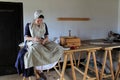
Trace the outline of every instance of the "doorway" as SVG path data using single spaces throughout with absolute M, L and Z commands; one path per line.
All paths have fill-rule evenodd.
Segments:
M 18 48 L 19 43 L 23 41 L 23 4 L 21 3 L 5 2 L 0 2 L 0 75 L 4 75 L 9 74 L 16 73 L 16 70 L 14 66 L 15 65 L 15 61 L 17 57 L 17 54 L 19 50 L 19 46 Z

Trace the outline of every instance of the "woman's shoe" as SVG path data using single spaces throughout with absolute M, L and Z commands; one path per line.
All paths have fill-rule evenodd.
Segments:
M 40 78 L 39 80 L 46 80 L 44 78 Z
M 36 73 L 38 74 L 40 78 L 36 79 L 37 80 L 47 80 L 47 78 L 42 71 L 41 73 L 39 72 Z
M 35 79 L 38 80 L 48 80 L 46 78 L 40 77 L 39 79 Z
M 39 80 L 47 80 L 47 77 L 43 74 L 45 73 L 40 73 L 40 77 L 41 79 Z

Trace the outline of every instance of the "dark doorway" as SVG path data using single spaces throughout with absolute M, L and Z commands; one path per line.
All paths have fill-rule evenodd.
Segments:
M 0 75 L 4 75 L 9 74 L 16 73 L 15 66 L 14 68 L 15 62 L 17 55 L 19 49 L 18 44 L 23 41 L 23 4 L 21 3 L 5 2 L 0 2 Z

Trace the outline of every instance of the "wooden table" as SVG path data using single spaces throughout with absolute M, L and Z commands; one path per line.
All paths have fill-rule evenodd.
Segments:
M 91 77 L 88 76 L 87 73 L 89 65 L 90 57 L 92 54 L 94 61 L 94 66 L 95 70 L 96 78 L 94 78 L 92 79 L 96 79 L 99 80 L 98 71 L 96 62 L 96 58 L 95 54 L 96 50 L 102 49 L 100 48 L 102 47 L 92 46 L 87 46 L 89 45 L 85 46 L 82 45 L 79 49 L 71 50 L 65 50 L 64 53 L 64 58 L 62 70 L 60 73 L 55 67 L 55 69 L 60 76 L 60 80 L 64 80 L 64 74 L 66 67 L 67 63 L 67 59 L 69 56 L 71 65 L 72 73 L 73 80 L 76 80 L 76 76 L 75 71 L 76 70 L 81 73 L 82 72 L 78 69 L 75 65 L 74 67 L 73 60 L 73 56 L 72 55 L 76 52 L 87 51 L 88 53 L 87 58 L 87 62 L 85 68 L 85 72 L 82 73 L 84 76 L 83 75 L 83 80 L 86 80 L 86 78 L 91 78 Z
M 105 50 L 103 61 L 102 68 L 100 72 L 101 72 L 100 75 L 100 80 L 102 80 L 102 78 L 104 78 L 111 77 L 112 79 L 113 80 L 114 80 L 113 65 L 112 56 L 112 52 L 111 51 L 116 48 L 120 48 L 120 43 L 114 43 L 116 42 L 109 43 L 103 40 L 98 41 L 94 40 L 92 41 L 88 41 L 86 42 L 90 44 L 88 45 L 93 45 L 97 46 L 102 47 L 102 50 Z M 110 67 L 111 74 L 109 75 L 105 75 L 104 72 L 106 63 L 107 57 L 109 57 Z
M 116 48 L 120 48 L 120 43 L 107 43 L 102 40 L 98 41 L 100 40 L 95 40 L 91 42 L 91 40 L 87 41 L 84 42 L 88 42 L 83 44 L 85 44 L 84 46 L 82 45 L 79 49 L 71 50 L 65 50 L 64 53 L 64 58 L 62 70 L 60 73 L 57 69 L 55 70 L 59 73 L 60 77 L 60 80 L 64 80 L 64 74 L 66 67 L 67 63 L 67 59 L 69 56 L 72 70 L 72 74 L 73 80 L 76 80 L 76 76 L 75 71 L 76 70 L 84 75 L 83 78 L 83 80 L 86 80 L 86 78 L 91 79 L 89 80 L 94 79 L 100 80 L 98 79 L 102 80 L 104 78 L 111 77 L 112 80 L 114 80 L 113 65 L 112 58 L 111 54 L 112 56 L 112 52 L 111 51 Z M 88 55 L 87 56 L 87 60 L 85 68 L 85 72 L 81 72 L 76 66 L 75 67 L 73 63 L 73 59 L 72 55 L 76 52 L 81 52 L 83 51 L 87 51 Z M 100 77 L 99 79 L 98 71 L 96 63 L 96 59 L 95 54 L 96 50 L 105 50 L 103 61 L 102 68 L 100 72 Z M 94 62 L 94 66 L 96 75 L 96 78 L 92 78 L 87 75 L 87 70 L 88 72 L 90 58 L 91 54 L 92 54 Z M 107 57 L 109 57 L 110 67 L 111 74 L 109 75 L 105 75 L 105 74 L 104 72 L 106 63 Z

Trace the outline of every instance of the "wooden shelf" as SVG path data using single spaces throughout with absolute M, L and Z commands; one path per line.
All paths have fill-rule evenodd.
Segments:
M 60 17 L 56 19 L 59 21 L 89 21 L 91 19 L 89 18 L 77 18 L 67 17 L 69 18 L 65 17 Z

